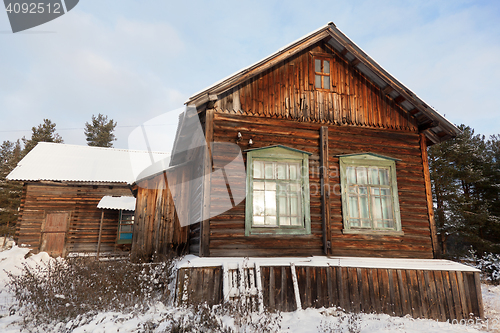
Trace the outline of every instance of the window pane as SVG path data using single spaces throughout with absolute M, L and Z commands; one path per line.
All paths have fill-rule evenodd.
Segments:
M 276 216 L 276 192 L 274 191 L 265 191 L 265 216 L 269 215 Z
M 120 230 L 122 232 L 132 232 L 132 225 L 121 225 Z
M 322 83 L 321 81 L 321 77 L 323 76 L 319 75 L 315 75 L 315 87 L 318 88 L 322 88 L 321 83 Z
M 291 193 L 295 193 L 300 192 L 300 185 L 298 184 L 290 184 L 289 187 L 288 192 Z
M 254 216 L 253 219 L 253 224 L 256 225 L 264 225 L 264 216 Z
M 382 217 L 382 209 L 380 200 L 380 196 L 372 196 L 372 206 L 373 218 L 376 220 L 380 220 Z
M 382 204 L 382 208 L 383 218 L 386 219 L 393 219 L 392 204 L 390 198 L 391 197 L 385 196 L 381 198 Z
M 263 162 L 261 161 L 254 161 L 253 164 L 253 177 L 256 178 L 264 178 L 263 175 L 264 175 L 263 170 Z
M 302 220 L 296 217 L 291 217 L 291 225 L 298 226 L 302 225 L 301 221 Z
M 389 180 L 389 170 L 387 169 L 379 169 L 380 183 L 382 185 L 390 185 Z
M 268 191 L 274 191 L 275 193 L 276 189 L 276 185 L 277 186 L 275 182 L 270 181 L 266 181 L 265 184 L 265 190 Z
M 298 216 L 299 208 L 299 201 L 297 196 L 296 195 L 292 195 L 290 198 L 290 215 L 293 216 Z
M 253 186 L 254 190 L 264 190 L 264 182 L 260 181 L 254 181 L 254 182 Z
M 379 177 L 378 168 L 369 168 L 368 170 L 369 180 L 369 184 L 378 185 L 379 183 Z
M 287 165 L 281 163 L 277 165 L 277 169 L 278 177 L 276 178 L 281 179 L 286 179 L 286 173 Z
M 298 164 L 290 164 L 289 167 L 289 179 L 293 180 L 298 179 L 299 175 Z
M 264 191 L 254 191 L 253 196 L 253 215 L 256 216 L 262 216 L 264 215 L 265 201 Z
M 321 60 L 319 59 L 315 59 L 315 72 L 321 72 Z
M 276 225 L 276 216 L 266 216 L 264 222 L 265 225 Z
M 280 216 L 284 216 L 289 215 L 287 212 L 287 201 L 286 196 L 280 196 L 279 199 L 279 212 Z M 282 224 L 281 221 L 280 224 Z
M 369 217 L 368 196 L 360 196 L 359 201 L 360 199 L 360 214 L 361 218 L 368 219 Z
M 323 73 L 330 73 L 330 64 L 328 60 L 323 60 Z
M 359 221 L 359 219 L 350 219 L 350 223 L 351 227 L 358 227 L 360 226 Z
M 362 194 L 367 195 L 367 187 L 361 186 L 359 186 L 358 189 L 359 189 L 359 193 Z
M 357 195 L 358 193 L 358 187 L 356 186 L 349 186 L 348 193 L 350 194 Z
M 330 89 L 330 77 L 328 76 L 323 76 L 323 88 L 326 89 Z
M 347 178 L 347 182 L 350 184 L 356 184 L 355 168 L 353 167 L 347 167 L 346 174 Z
M 359 216 L 359 210 L 358 201 L 358 197 L 354 196 L 350 196 L 349 199 L 349 216 L 354 218 L 358 218 Z
M 367 184 L 367 169 L 364 167 L 358 167 L 356 168 L 357 184 Z
M 279 222 L 280 220 L 280 225 L 284 225 L 288 226 L 291 225 L 291 221 L 290 217 L 280 217 Z
M 273 163 L 265 163 L 265 178 L 268 179 L 274 179 L 274 170 Z

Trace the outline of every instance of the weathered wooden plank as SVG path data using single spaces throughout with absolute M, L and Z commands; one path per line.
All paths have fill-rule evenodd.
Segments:
M 351 311 L 356 313 L 361 311 L 359 289 L 357 276 L 357 272 L 356 268 L 349 267 L 348 269 L 347 267 L 348 281 L 349 291 L 350 295 Z
M 426 196 L 427 196 L 427 205 L 429 220 L 429 224 L 431 233 L 431 237 L 433 246 L 433 251 L 435 258 L 439 258 L 441 253 L 438 243 L 437 236 L 437 232 L 434 215 L 432 193 L 432 189 L 430 177 L 429 166 L 427 151 L 427 147 L 425 134 L 420 133 L 420 143 L 424 175 Z
M 468 307 L 466 293 L 467 293 L 464 284 L 463 276 L 462 272 L 458 271 L 455 271 L 456 275 L 459 293 L 462 312 L 463 318 L 468 320 L 469 316 L 470 310 Z
M 328 142 L 328 127 L 322 126 L 320 129 L 320 157 L 321 179 L 322 210 L 323 236 L 323 246 L 325 255 L 332 254 L 330 249 L 331 245 L 330 218 L 330 185 L 329 178 L 328 149 L 329 151 Z M 328 187 L 328 191 L 324 190 Z
M 200 256 L 210 256 L 210 250 L 210 204 L 211 192 L 210 188 L 212 168 L 212 149 L 211 144 L 213 141 L 214 109 L 210 109 L 206 110 L 205 127 L 205 137 L 207 145 L 206 152 L 204 157 L 203 174 L 203 220 L 201 224 L 200 251 Z
M 482 296 L 480 280 L 480 273 L 478 272 L 474 272 L 474 285 L 476 293 L 476 297 L 478 310 L 479 311 L 477 315 L 481 318 L 484 318 L 484 310 Z
M 410 301 L 408 295 L 407 283 L 406 274 L 405 270 L 397 269 L 399 270 L 396 270 L 398 278 L 398 284 L 400 292 L 401 302 L 403 313 L 404 315 L 412 313 Z
M 369 277 L 372 282 L 371 281 L 371 286 L 373 290 L 373 295 L 372 300 L 374 303 L 374 309 L 376 313 L 383 313 L 382 296 L 381 298 L 380 291 L 380 283 L 378 275 L 378 270 L 376 269 L 370 269 L 369 273 Z
M 450 318 L 450 313 L 448 309 L 447 311 L 446 301 L 446 297 L 444 293 L 444 284 L 443 284 L 441 271 L 434 271 L 434 277 L 436 285 L 436 289 L 437 293 L 440 312 L 440 320 L 445 322 L 447 318 Z

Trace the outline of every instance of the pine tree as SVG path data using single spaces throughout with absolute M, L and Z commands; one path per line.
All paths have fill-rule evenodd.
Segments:
M 51 122 L 53 121 L 48 119 L 44 119 L 42 124 L 38 125 L 38 127 L 32 127 L 32 134 L 30 139 L 23 138 L 24 147 L 23 154 L 24 157 L 28 153 L 36 146 L 38 142 L 46 142 L 63 143 L 63 140 L 61 136 L 55 132 L 56 128 L 56 124 Z
M 18 208 L 19 207 L 22 190 L 22 182 L 12 181 L 7 181 L 6 176 L 14 169 L 21 158 L 22 154 L 21 145 L 19 140 L 16 142 L 4 141 L 0 147 L 0 234 L 3 235 L 8 231 L 12 234 L 13 228 L 17 220 Z M 9 226 L 9 230 L 7 230 L 7 225 Z
M 494 136 L 488 143 L 483 136 L 474 134 L 474 130 L 469 127 L 461 125 L 462 134 L 455 138 L 429 148 L 429 159 L 436 213 L 436 222 L 443 252 L 453 255 L 459 255 L 471 246 L 479 253 L 491 252 L 500 253 L 500 228 L 498 207 L 499 183 L 498 161 L 495 157 L 495 148 L 499 140 Z
M 92 123 L 85 122 L 85 133 L 88 146 L 107 147 L 112 147 L 113 143 L 116 139 L 114 133 L 113 133 L 117 123 L 112 120 L 112 119 L 108 121 L 108 117 L 103 115 L 99 113 L 97 117 L 92 114 Z

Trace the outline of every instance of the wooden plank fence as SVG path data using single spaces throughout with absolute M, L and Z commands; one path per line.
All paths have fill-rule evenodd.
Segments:
M 364 268 L 333 266 L 320 267 L 312 266 L 298 266 L 293 268 L 289 266 L 260 266 L 260 275 L 248 274 L 252 276 L 260 276 L 263 306 L 272 311 L 295 311 L 299 305 L 303 308 L 339 307 L 348 312 L 363 313 L 381 313 L 397 316 L 409 315 L 415 318 L 423 318 L 443 321 L 455 319 L 459 320 L 480 317 L 484 317 L 482 298 L 480 291 L 479 272 L 463 272 L 459 271 L 373 268 Z M 224 275 L 222 266 L 208 267 L 181 268 L 178 273 L 177 303 L 192 304 L 206 301 L 209 305 L 219 304 L 228 299 L 223 292 Z M 299 288 L 294 288 L 294 274 Z M 230 300 L 235 300 L 234 293 Z

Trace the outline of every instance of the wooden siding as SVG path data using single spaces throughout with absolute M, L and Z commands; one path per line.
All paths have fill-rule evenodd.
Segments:
M 175 176 L 167 177 L 166 172 L 161 173 L 152 178 L 143 180 L 137 184 L 138 188 L 133 235 L 131 254 L 132 261 L 149 261 L 152 259 L 161 259 L 162 256 L 170 256 L 174 253 L 181 253 L 185 252 L 188 245 L 188 227 L 181 227 L 177 214 L 173 196 L 177 195 L 182 196 L 181 202 L 189 199 L 189 190 L 186 186 L 180 193 L 173 193 L 168 186 L 168 180 L 178 179 L 182 181 L 183 173 L 191 171 L 189 166 L 172 171 L 179 174 Z
M 40 250 L 42 229 L 47 213 L 54 212 L 68 212 L 70 216 L 68 229 L 65 239 L 65 253 L 76 252 L 95 252 L 97 248 L 100 222 L 102 210 L 96 207 L 102 197 L 106 195 L 131 195 L 128 187 L 123 185 L 111 186 L 95 185 L 48 184 L 38 183 L 26 183 L 24 187 L 20 214 L 16 234 L 18 244 L 26 244 L 36 250 Z M 111 251 L 115 250 L 119 216 L 117 210 L 105 210 L 101 242 L 101 252 Z
M 329 125 L 328 130 L 328 155 L 330 195 L 330 220 L 328 224 L 331 235 L 331 254 L 343 256 L 369 256 L 394 257 L 432 258 L 432 251 L 421 153 L 418 133 L 407 131 L 362 127 Z M 310 187 L 311 235 L 299 236 L 244 236 L 245 220 L 245 201 L 228 211 L 210 219 L 210 256 L 272 256 L 295 255 L 323 255 L 320 165 L 320 124 L 233 114 L 216 113 L 214 120 L 214 142 L 236 142 L 237 133 L 241 132 L 243 139 L 239 143 L 242 150 L 280 144 L 312 153 L 309 159 L 310 171 L 309 177 Z M 355 153 L 372 152 L 399 159 L 396 166 L 403 236 L 388 236 L 361 234 L 342 234 L 343 224 L 341 208 L 339 165 L 338 155 Z M 222 155 L 213 154 L 214 169 L 221 167 L 227 162 Z M 212 181 L 211 187 L 227 192 L 226 184 L 220 181 Z M 251 137 L 254 143 L 250 148 L 247 143 Z
M 298 289 L 294 288 L 290 266 L 260 266 L 263 306 L 272 311 L 294 311 L 297 307 L 295 290 L 298 290 L 302 308 L 339 307 L 347 312 L 364 313 L 383 313 L 395 316 L 409 315 L 415 318 L 435 319 L 439 321 L 469 319 L 483 317 L 482 295 L 478 292 L 480 283 L 478 272 L 399 269 L 366 268 L 331 266 L 324 267 L 300 266 L 295 267 Z M 182 268 L 177 273 L 177 300 L 179 304 L 193 304 L 206 302 L 211 305 L 222 303 L 227 297 L 223 293 L 223 270 L 221 266 L 210 267 Z
M 399 105 L 397 100 L 392 99 L 360 72 L 340 54 L 322 41 L 279 63 L 266 71 L 219 95 L 215 107 L 216 111 L 246 115 L 257 115 L 264 117 L 287 119 L 294 119 L 307 122 L 318 122 L 334 124 L 365 126 L 370 127 L 417 131 L 417 120 Z M 331 61 L 330 75 L 332 88 L 326 90 L 318 90 L 314 88 L 314 74 L 313 61 L 315 55 L 330 57 Z

